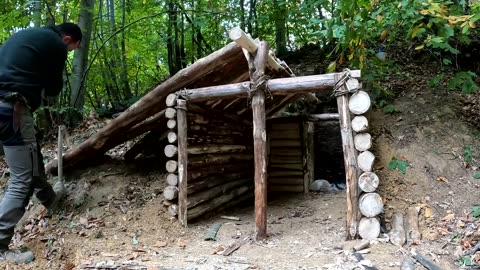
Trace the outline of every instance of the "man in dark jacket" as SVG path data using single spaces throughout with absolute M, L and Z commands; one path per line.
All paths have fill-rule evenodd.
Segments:
M 48 209 L 53 209 L 65 194 L 65 190 L 59 189 L 62 185 L 51 186 L 47 181 L 44 169 L 43 160 L 38 142 L 36 138 L 32 113 L 48 98 L 57 96 L 63 88 L 63 72 L 68 52 L 78 47 L 82 37 L 81 29 L 75 24 L 65 23 L 55 27 L 33 28 L 20 31 L 12 35 L 0 48 L 0 137 L 10 174 L 9 184 L 0 203 L 0 260 L 14 261 L 18 263 L 25 263 L 34 260 L 34 254 L 29 251 L 21 253 L 10 250 L 9 245 L 14 233 L 14 228 L 25 213 L 25 208 L 34 193 L 39 201 Z

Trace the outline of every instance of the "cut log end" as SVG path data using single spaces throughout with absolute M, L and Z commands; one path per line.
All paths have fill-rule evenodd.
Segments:
M 367 193 L 360 196 L 359 203 L 359 208 L 362 214 L 366 217 L 374 217 L 382 213 L 383 213 L 383 202 L 381 196 L 376 193 Z
M 356 115 L 360 115 L 366 113 L 369 109 L 371 105 L 371 101 L 369 96 L 368 93 L 367 93 L 363 91 L 359 91 L 351 96 L 349 102 L 349 109 L 352 113 Z
M 171 173 L 167 175 L 166 180 L 168 184 L 168 185 L 173 186 L 177 186 L 178 184 L 178 175 Z
M 178 150 L 177 146 L 173 145 L 170 144 L 170 145 L 165 146 L 164 150 L 165 156 L 170 158 L 176 156 L 178 152 Z
M 177 95 L 173 93 L 171 94 L 169 94 L 166 99 L 166 104 L 168 107 L 172 107 L 176 105 Z
M 360 237 L 364 239 L 371 240 L 375 239 L 379 236 L 380 232 L 380 224 L 377 218 L 370 218 L 364 217 L 360 220 L 359 225 L 359 233 Z
M 170 160 L 166 162 L 166 168 L 167 172 L 172 173 L 176 172 L 178 167 L 178 162 L 174 160 Z
M 167 119 L 172 119 L 176 118 L 177 111 L 175 110 L 177 109 L 171 108 L 167 108 L 165 112 L 165 117 L 169 118 Z
M 177 126 L 177 121 L 174 119 L 170 119 L 169 121 L 168 119 L 167 126 L 170 129 L 175 129 Z
M 178 188 L 175 186 L 168 186 L 164 189 L 163 194 L 164 198 L 167 200 L 172 200 L 177 198 L 178 196 Z
M 368 121 L 366 117 L 364 116 L 355 116 L 352 121 L 352 128 L 355 132 L 359 133 L 360 132 L 364 132 L 368 130 Z
M 372 139 L 370 134 L 366 133 L 359 133 L 355 135 L 354 139 L 354 143 L 355 147 L 357 150 L 362 152 L 370 149 L 372 145 Z
M 172 144 L 177 142 L 177 134 L 174 132 L 172 131 L 167 134 L 168 142 Z
M 372 171 L 375 158 L 375 156 L 369 151 L 365 151 L 358 155 L 357 162 L 358 166 L 362 171 L 366 172 L 370 172 Z
M 365 192 L 374 192 L 377 188 L 379 184 L 379 178 L 375 173 L 371 172 L 365 172 L 360 175 L 360 176 L 358 180 L 358 183 L 361 190 Z

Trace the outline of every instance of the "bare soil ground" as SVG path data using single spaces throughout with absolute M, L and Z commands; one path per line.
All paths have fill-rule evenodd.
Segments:
M 345 242 L 345 193 L 341 191 L 331 193 L 284 195 L 270 198 L 268 212 L 269 239 L 263 242 L 247 240 L 254 234 L 253 205 L 246 205 L 206 216 L 186 229 L 166 213 L 161 193 L 165 184 L 162 164 L 155 164 L 155 160 L 136 164 L 126 164 L 120 160 L 113 160 L 99 166 L 76 171 L 68 177 L 69 195 L 59 214 L 47 218 L 39 203 L 33 202 L 17 232 L 13 246 L 17 248 L 25 247 L 36 252 L 36 260 L 29 265 L 0 264 L 3 269 L 245 269 L 363 269 L 348 251 L 356 242 Z M 394 211 L 403 211 L 412 206 L 420 208 L 420 227 L 423 239 L 421 245 L 399 248 L 386 241 L 383 237 L 371 243 L 369 253 L 362 255 L 378 269 L 399 269 L 405 253 L 414 248 L 443 269 L 461 269 L 455 261 L 480 240 L 480 221 L 472 216 L 472 207 L 479 204 L 480 180 L 473 177 L 479 169 L 480 148 L 479 131 L 472 124 L 472 118 L 478 117 L 479 95 L 467 96 L 444 90 L 442 86 L 434 90 L 427 83 L 435 67 L 410 67 L 405 67 L 403 75 L 384 81 L 398 96 L 394 104 L 396 112 L 389 115 L 378 109 L 372 110 L 369 115 L 374 144 L 372 151 L 376 155 L 375 170 L 381 180 L 379 192 L 384 200 L 387 224 Z M 410 163 L 405 174 L 387 167 L 393 157 Z M 208 230 L 215 224 L 221 224 L 216 241 L 205 241 Z M 229 256 L 220 255 L 223 249 L 240 242 L 244 243 Z M 103 124 L 92 120 L 85 128 L 88 132 Z M 47 156 L 52 156 L 54 143 L 43 148 Z M 129 145 L 125 145 L 110 152 L 116 155 L 121 154 Z M 239 217 L 240 221 L 221 219 L 222 215 Z M 468 257 L 478 264 L 480 257 L 479 252 Z

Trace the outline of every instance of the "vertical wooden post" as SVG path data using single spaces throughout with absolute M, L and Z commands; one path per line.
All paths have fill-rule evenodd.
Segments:
M 337 104 L 338 108 L 343 150 L 347 185 L 346 191 L 347 193 L 347 216 L 346 220 L 347 236 L 347 241 L 355 238 L 358 232 L 358 216 L 359 212 L 358 203 L 358 174 L 356 157 L 357 153 L 354 146 L 353 135 L 350 112 L 348 106 L 349 98 L 348 93 L 337 97 Z M 345 85 L 341 86 L 342 87 L 345 91 Z
M 267 238 L 267 148 L 266 150 L 267 142 L 265 108 L 265 89 L 261 87 L 257 87 L 261 82 L 261 80 L 265 80 L 265 66 L 269 48 L 268 47 L 268 43 L 262 41 L 259 46 L 255 60 L 255 67 L 256 69 L 253 75 L 253 82 L 256 88 L 252 99 L 253 125 L 254 151 L 255 173 L 255 212 L 256 234 L 256 239 L 261 240 Z
M 188 175 L 187 168 L 188 164 L 187 143 L 187 109 L 186 100 L 178 99 L 177 102 L 177 127 L 178 155 L 178 186 L 179 192 L 178 197 L 179 197 L 178 201 L 179 205 L 178 210 L 178 218 L 181 224 L 186 227 L 187 225 L 187 187 Z
M 303 134 L 303 153 L 304 175 L 304 192 L 308 194 L 310 185 L 314 180 L 315 175 L 314 174 L 315 163 L 314 162 L 314 123 L 309 121 L 304 121 L 302 130 Z

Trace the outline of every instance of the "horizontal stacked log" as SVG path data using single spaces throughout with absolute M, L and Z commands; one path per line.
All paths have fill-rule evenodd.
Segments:
M 272 119 L 269 124 L 269 146 L 270 148 L 268 168 L 268 190 L 272 192 L 305 192 L 305 178 L 303 153 L 302 146 L 302 124 L 299 118 L 286 118 L 282 119 Z

